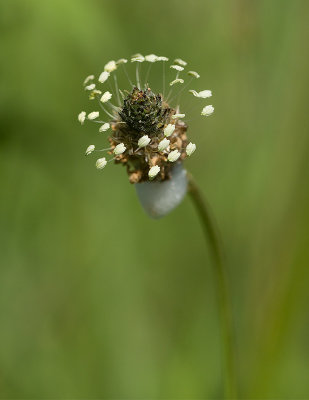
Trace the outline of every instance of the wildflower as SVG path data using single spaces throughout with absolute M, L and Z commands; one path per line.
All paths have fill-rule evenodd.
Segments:
M 169 124 L 165 127 L 164 131 L 164 135 L 167 137 L 171 136 L 175 130 L 175 125 L 173 124 Z M 173 119 L 173 116 L 172 117 Z
M 95 145 L 89 145 L 87 149 L 86 150 L 85 155 L 90 155 L 95 149 Z
M 140 148 L 145 147 L 149 144 L 151 140 L 148 135 L 145 135 L 139 139 L 138 142 L 138 147 Z
M 97 111 L 93 111 L 95 112 L 92 112 L 88 114 L 88 118 L 89 120 L 93 120 L 99 117 L 99 112 Z
M 106 103 L 107 102 L 112 98 L 112 94 L 108 91 L 106 91 L 102 96 L 100 100 L 102 103 Z
M 103 132 L 107 131 L 110 127 L 110 124 L 109 123 L 105 123 L 99 128 L 99 132 Z
M 158 146 L 158 150 L 161 152 L 167 149 L 170 144 L 170 140 L 166 138 L 165 138 L 159 142 Z
M 136 86 L 132 85 L 129 89 L 119 90 L 117 80 L 119 65 L 129 75 L 126 70 L 127 58 L 121 58 L 117 61 L 109 61 L 96 79 L 94 75 L 89 75 L 84 82 L 85 89 L 89 91 L 89 99 L 97 101 L 101 111 L 82 112 L 78 115 L 78 120 L 82 125 L 86 120 L 99 124 L 98 131 L 102 133 L 109 131 L 107 138 L 109 142 L 108 148 L 100 151 L 106 151 L 107 156 L 97 160 L 96 167 L 102 170 L 112 159 L 117 164 L 126 165 L 130 183 L 148 183 L 153 180 L 150 185 L 161 185 L 163 191 L 172 193 L 168 204 L 175 205 L 181 197 L 175 197 L 174 186 L 167 183 L 173 178 L 181 187 L 181 196 L 185 193 L 186 187 L 185 171 L 182 166 L 183 160 L 194 153 L 196 145 L 187 140 L 187 124 L 182 120 L 186 117 L 186 113 L 180 113 L 179 105 L 173 104 L 173 100 L 180 97 L 176 94 L 184 90 L 179 87 L 186 81 L 179 78 L 178 74 L 183 71 L 187 63 L 181 59 L 175 59 L 173 64 L 165 72 L 171 75 L 176 70 L 176 78 L 168 83 L 169 91 L 165 95 L 152 91 L 148 81 L 150 70 L 150 65 L 147 66 L 147 73 L 140 73 L 144 61 L 150 63 L 167 62 L 168 58 L 164 56 L 135 54 L 130 59 L 131 63 L 135 64 Z M 198 91 L 191 89 L 190 93 L 197 98 L 206 98 L 211 96 L 211 90 Z M 102 88 L 113 73 L 113 78 L 110 83 L 115 86 L 109 92 Z M 213 111 L 213 106 L 206 106 L 202 111 L 202 115 L 210 115 Z M 89 145 L 86 151 L 86 155 L 91 155 L 95 150 L 95 145 Z M 193 71 L 189 71 L 188 75 L 197 79 L 200 75 Z M 155 207 L 157 215 L 164 213 L 162 202 L 159 210 Z M 145 189 L 139 189 L 141 197 L 149 190 Z M 156 69 L 154 65 L 152 71 Z M 186 84 L 190 84 L 190 79 Z
M 98 169 L 102 169 L 106 166 L 107 162 L 105 157 L 101 158 L 96 161 L 96 168 Z
M 214 107 L 212 105 L 208 105 L 204 107 L 201 113 L 201 115 L 206 116 L 210 116 L 214 111 Z
M 174 150 L 170 152 L 168 156 L 168 161 L 173 162 L 177 161 L 181 154 L 178 150 Z
M 78 116 L 78 121 L 83 125 L 86 118 L 86 113 L 87 112 L 83 111 L 79 113 Z
M 186 147 L 186 152 L 188 156 L 190 156 L 194 153 L 196 149 L 196 145 L 190 142 Z
M 109 78 L 110 74 L 109 72 L 105 71 L 103 71 L 99 77 L 99 79 L 98 79 L 100 83 L 103 83 Z
M 126 148 L 124 144 L 122 143 L 119 144 L 115 147 L 113 151 L 115 155 L 119 155 L 125 152 Z
M 160 167 L 156 165 L 152 167 L 151 167 L 148 173 L 149 178 L 152 179 L 153 179 L 157 176 L 160 171 Z

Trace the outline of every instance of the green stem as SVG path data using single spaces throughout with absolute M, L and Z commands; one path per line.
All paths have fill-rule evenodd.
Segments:
M 216 282 L 218 302 L 222 329 L 223 351 L 225 370 L 225 397 L 231 399 L 236 399 L 236 388 L 235 365 L 233 330 L 232 315 L 228 285 L 228 281 L 224 264 L 222 248 L 216 224 L 209 207 L 196 183 L 194 181 L 191 175 L 188 175 L 189 193 L 194 204 L 202 224 L 207 244 L 209 245 L 214 265 L 214 270 Z

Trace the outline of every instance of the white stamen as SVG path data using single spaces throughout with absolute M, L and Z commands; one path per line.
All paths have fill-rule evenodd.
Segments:
M 190 156 L 194 153 L 196 149 L 196 145 L 195 144 L 190 142 L 186 147 L 186 152 L 188 156 Z
M 188 63 L 183 60 L 178 58 L 179 59 L 175 59 L 174 62 L 174 63 L 178 64 L 182 66 L 186 66 L 187 64 Z
M 170 145 L 170 140 L 169 140 L 166 138 L 163 139 L 163 141 L 162 139 L 158 145 L 158 151 L 162 152 L 163 151 Z
M 207 98 L 212 96 L 212 91 L 210 90 L 204 90 L 199 92 L 199 97 L 202 98 Z
M 168 161 L 173 162 L 177 161 L 181 154 L 178 150 L 174 150 L 170 152 L 168 156 Z
M 94 84 L 95 83 L 91 84 L 85 87 L 85 90 L 89 90 L 90 91 L 95 89 L 96 85 Z
M 184 82 L 184 80 L 179 78 L 177 79 L 176 79 L 171 82 L 170 81 L 170 86 L 172 86 L 177 83 L 179 83 L 183 84 Z
M 165 127 L 164 131 L 164 135 L 167 137 L 170 137 L 173 133 L 175 129 L 175 125 L 173 124 L 169 124 Z
M 184 118 L 185 116 L 185 114 L 174 114 L 173 116 L 172 114 L 172 119 Z
M 122 143 L 121 143 L 117 145 L 113 151 L 115 155 L 118 155 L 124 153 L 126 149 L 125 145 Z
M 169 67 L 178 71 L 183 71 L 184 69 L 184 68 L 178 65 L 172 65 Z
M 112 98 L 112 94 L 108 91 L 106 91 L 102 96 L 100 100 L 102 103 L 106 103 L 107 102 Z
M 201 115 L 206 116 L 211 116 L 209 115 L 213 114 L 214 110 L 214 107 L 211 105 L 209 105 L 205 106 L 202 110 Z
M 113 60 L 109 61 L 104 67 L 104 71 L 109 72 L 109 73 L 117 69 L 117 66 L 115 61 Z
M 157 60 L 158 61 L 164 61 L 164 62 L 169 60 L 167 57 L 163 56 L 159 56 Z
M 149 144 L 151 140 L 148 136 L 149 135 L 145 135 L 139 139 L 138 142 L 138 147 L 140 148 L 145 147 Z
M 116 62 L 117 65 L 124 64 L 128 62 L 128 60 L 123 58 L 122 58 L 117 61 Z
M 160 167 L 156 165 L 152 167 L 151 167 L 148 173 L 149 178 L 152 179 L 156 177 L 160 171 Z
M 200 76 L 197 72 L 193 71 L 188 71 L 188 73 L 187 74 L 196 78 L 200 78 Z
M 99 117 L 99 112 L 97 111 L 93 111 L 95 112 L 92 112 L 88 114 L 88 118 L 89 120 L 93 120 Z
M 99 132 L 101 133 L 106 131 L 110 128 L 110 124 L 109 123 L 105 123 L 99 128 Z
M 95 145 L 89 145 L 87 149 L 86 150 L 85 155 L 90 155 L 95 149 Z
M 151 55 L 146 55 L 145 58 L 146 61 L 149 62 L 153 63 L 154 62 L 158 61 L 158 59 L 159 57 L 154 54 L 149 54 Z
M 85 85 L 90 81 L 94 79 L 96 77 L 94 75 L 90 75 L 86 77 L 83 83 Z
M 86 113 L 87 112 L 83 111 L 79 113 L 78 116 L 78 121 L 83 125 L 86 118 Z
M 207 98 L 212 96 L 212 92 L 210 90 L 206 90 L 198 92 L 194 90 L 189 90 L 189 92 L 193 94 L 196 97 L 203 98 Z
M 145 61 L 145 57 L 141 55 L 136 56 L 131 58 L 131 62 L 140 62 L 140 63 Z
M 98 169 L 102 169 L 106 166 L 107 162 L 105 157 L 101 158 L 96 161 L 96 168 Z
M 98 79 L 100 83 L 103 83 L 109 78 L 110 74 L 109 72 L 105 71 L 103 71 L 99 77 L 99 79 Z

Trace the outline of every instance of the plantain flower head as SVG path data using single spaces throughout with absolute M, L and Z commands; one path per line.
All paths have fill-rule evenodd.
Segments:
M 185 111 L 175 100 L 187 94 L 189 100 L 199 102 L 212 96 L 212 91 L 201 88 L 198 92 L 196 85 L 200 76 L 196 71 L 186 70 L 187 62 L 179 58 L 169 65 L 167 57 L 153 54 L 143 55 L 138 53 L 127 59 L 122 58 L 117 61 L 111 60 L 104 65 L 98 75 L 88 75 L 84 81 L 84 88 L 90 100 L 95 100 L 98 108 L 94 111 L 90 110 L 87 114 L 84 110 L 78 114 L 78 121 L 83 125 L 89 122 L 97 124 L 98 133 L 105 135 L 110 147 L 97 150 L 97 146 L 91 145 L 86 149 L 86 154 L 90 155 L 98 151 L 106 151 L 106 156 L 98 159 L 95 166 L 101 170 L 106 167 L 109 160 L 125 166 L 131 183 L 150 183 L 151 187 L 155 187 L 154 183 L 167 183 L 159 189 L 161 193 L 165 186 L 167 193 L 173 193 L 174 186 L 169 186 L 168 181 L 173 180 L 186 185 L 182 165 L 184 160 L 195 152 L 196 145 L 188 141 L 187 135 L 188 128 Z M 162 86 L 158 89 L 154 89 L 149 82 L 150 70 L 153 74 L 157 69 L 161 74 L 163 66 L 163 73 Z M 199 110 L 200 115 L 209 116 L 214 112 L 213 106 L 201 103 Z M 128 83 L 126 88 L 120 89 L 118 85 L 118 78 L 127 78 Z M 196 89 L 189 89 L 192 81 Z M 147 193 L 150 191 L 147 185 Z

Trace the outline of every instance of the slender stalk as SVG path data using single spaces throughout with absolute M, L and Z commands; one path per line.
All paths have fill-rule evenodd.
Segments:
M 228 285 L 228 281 L 224 263 L 222 247 L 216 224 L 209 207 L 196 183 L 194 181 L 191 175 L 188 175 L 189 189 L 189 193 L 199 216 L 204 232 L 207 243 L 209 245 L 214 266 L 214 272 L 216 281 L 218 302 L 221 323 L 223 346 L 223 352 L 225 371 L 225 397 L 229 399 L 233 399 L 237 398 L 236 389 L 235 362 L 234 348 L 233 329 L 232 313 Z

